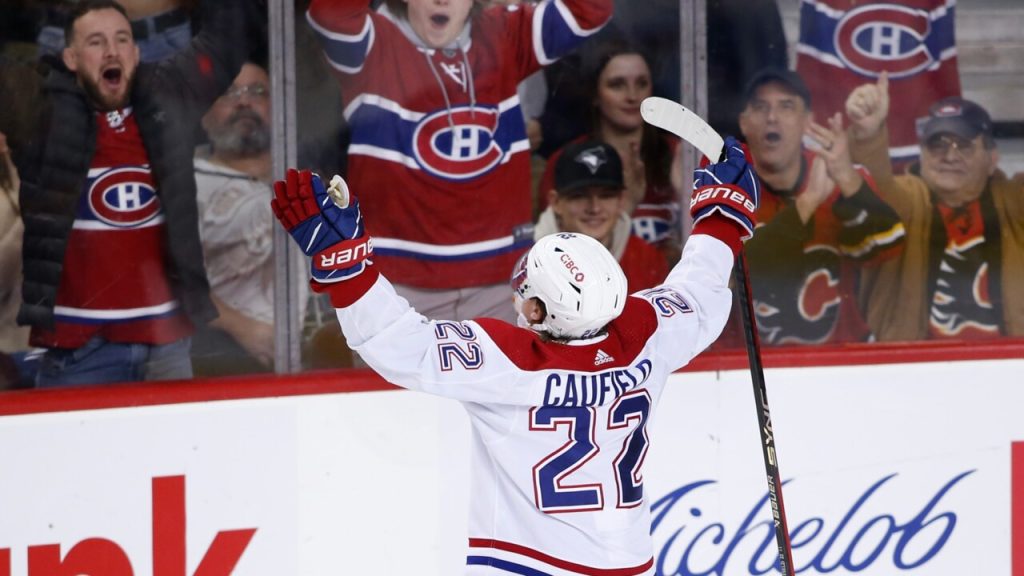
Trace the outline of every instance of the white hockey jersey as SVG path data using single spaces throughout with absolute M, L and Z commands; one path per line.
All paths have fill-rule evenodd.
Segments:
M 726 244 L 708 235 L 690 236 L 681 259 L 662 286 L 634 294 L 604 336 L 567 343 L 546 341 L 533 331 L 491 319 L 468 321 L 430 321 L 419 314 L 381 277 L 353 305 L 336 311 L 348 342 L 380 375 L 397 385 L 459 400 L 465 406 L 472 424 L 472 489 L 466 574 L 494 574 L 635 576 L 655 574 L 649 505 L 644 489 L 643 466 L 648 444 L 647 430 L 668 375 L 686 364 L 717 338 L 727 319 L 732 300 L 728 282 L 735 255 Z

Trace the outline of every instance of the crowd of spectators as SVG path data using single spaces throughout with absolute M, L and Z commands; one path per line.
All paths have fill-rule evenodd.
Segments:
M 0 46 L 0 389 L 258 373 L 274 370 L 274 266 L 271 171 L 271 78 L 266 65 L 266 4 L 231 0 L 95 0 L 22 2 L 1 9 Z M 515 262 L 538 237 L 559 230 L 593 235 L 621 262 L 632 293 L 659 283 L 680 255 L 688 223 L 681 205 L 692 180 L 680 170 L 688 145 L 642 121 L 639 104 L 650 95 L 678 98 L 679 43 L 666 40 L 665 27 L 678 26 L 678 2 L 653 2 L 649 6 L 611 0 L 447 0 L 309 0 L 296 2 L 297 24 L 310 42 L 299 68 L 299 84 L 321 95 L 297 112 L 314 137 L 299 136 L 300 167 L 342 171 L 373 227 L 375 262 L 416 309 L 430 318 L 496 317 L 515 322 L 507 280 Z M 788 64 L 776 2 L 743 3 L 709 1 L 708 25 L 733 34 L 709 34 L 711 124 L 740 138 L 763 186 L 756 234 L 746 245 L 761 340 L 767 346 L 1024 336 L 1024 230 L 1024 179 L 1002 173 L 992 119 L 981 105 L 956 96 L 935 103 L 919 125 L 920 157 L 906 168 L 891 163 L 886 125 L 892 98 L 885 73 L 853 90 L 842 113 L 815 119 L 808 85 Z M 329 315 L 309 327 L 306 367 L 356 365 Z M 317 315 L 325 302 L 309 293 L 290 304 Z M 716 346 L 743 346 L 737 317 Z M 771 23 L 757 34 L 738 34 L 755 19 Z M 654 15 L 660 4 L 676 6 L 671 19 Z

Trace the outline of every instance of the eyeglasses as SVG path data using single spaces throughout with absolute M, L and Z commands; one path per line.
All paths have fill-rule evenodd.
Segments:
M 264 99 L 269 97 L 269 90 L 266 85 L 259 83 L 255 83 L 242 86 L 232 86 L 224 93 L 223 97 L 232 100 L 240 100 L 242 96 L 247 95 L 251 98 L 257 98 Z
M 928 140 L 925 145 L 926 149 L 932 154 L 938 156 L 946 156 L 951 149 L 956 151 L 960 157 L 964 157 L 972 155 L 976 149 L 976 144 L 972 141 L 964 138 L 953 136 L 941 135 Z

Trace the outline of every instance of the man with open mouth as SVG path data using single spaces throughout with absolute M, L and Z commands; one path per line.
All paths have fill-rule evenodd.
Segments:
M 195 136 L 202 114 L 228 86 L 247 59 L 262 15 L 253 3 L 240 0 L 206 2 L 202 30 L 180 57 L 154 64 L 142 64 L 126 10 L 113 0 L 84 0 L 76 5 L 67 24 L 61 63 L 29 89 L 38 91 L 37 108 L 5 114 L 0 123 L 29 117 L 36 128 L 12 145 L 21 182 L 20 193 L 25 230 L 23 300 L 17 322 L 31 326 L 31 345 L 45 349 L 35 383 L 40 387 L 191 378 L 189 348 L 192 331 L 217 315 L 210 298 L 196 222 L 196 187 L 192 164 Z
M 787 69 L 766 68 L 755 74 L 745 90 L 745 106 L 739 117 L 739 126 L 764 189 L 757 217 L 761 223 L 756 238 L 746 245 L 755 307 L 762 342 L 771 345 L 868 341 L 872 336 L 859 310 L 856 289 L 860 267 L 890 256 L 901 248 L 905 231 L 896 213 L 876 195 L 870 173 L 852 163 L 840 114 L 817 122 L 811 117 L 811 94 L 798 74 Z M 736 343 L 742 342 L 737 322 L 730 324 Z

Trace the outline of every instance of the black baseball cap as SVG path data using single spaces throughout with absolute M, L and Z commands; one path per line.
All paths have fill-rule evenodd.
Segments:
M 948 97 L 934 103 L 929 107 L 929 115 L 919 121 L 919 136 L 922 141 L 927 141 L 940 133 L 950 133 L 968 140 L 972 140 L 980 134 L 992 138 L 992 122 L 988 113 L 977 103 L 958 97 Z
M 584 141 L 568 145 L 556 162 L 554 173 L 554 186 L 558 194 L 566 194 L 594 187 L 624 189 L 622 162 L 615 148 L 601 140 L 589 139 Z
M 807 108 L 811 107 L 811 95 L 809 90 L 800 75 L 794 71 L 782 68 L 770 67 L 759 70 L 748 82 L 744 91 L 743 101 L 745 106 L 750 102 L 759 87 L 770 82 L 778 82 L 786 86 L 793 92 L 802 98 Z

